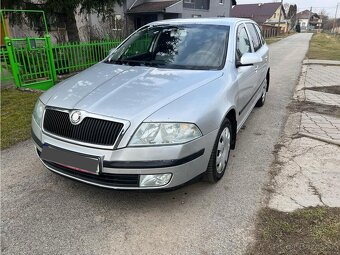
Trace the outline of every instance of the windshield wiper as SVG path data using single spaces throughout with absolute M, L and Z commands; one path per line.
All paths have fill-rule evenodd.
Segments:
M 137 66 L 146 66 L 155 67 L 164 66 L 167 65 L 163 62 L 155 61 L 156 62 L 152 61 L 136 60 L 129 60 L 125 59 L 125 60 L 120 59 L 120 60 L 111 61 L 107 61 L 107 63 L 123 65 Z

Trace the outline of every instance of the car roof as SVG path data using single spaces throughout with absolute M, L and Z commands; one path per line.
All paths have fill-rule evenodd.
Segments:
M 220 17 L 216 18 L 200 18 L 180 19 L 182 18 L 176 19 L 170 19 L 152 22 L 147 25 L 159 25 L 186 24 L 200 24 L 219 25 L 227 25 L 229 26 L 234 25 L 239 22 L 243 22 L 248 21 L 255 22 L 249 19 L 237 18 L 227 18 Z

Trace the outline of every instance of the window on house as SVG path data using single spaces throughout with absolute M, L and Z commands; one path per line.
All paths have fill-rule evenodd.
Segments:
M 240 25 L 238 29 L 236 47 L 236 61 L 238 62 L 245 53 L 250 53 L 251 51 L 251 47 L 249 37 L 244 25 Z
M 184 0 L 183 2 L 183 6 L 184 8 L 195 9 L 209 10 L 210 6 L 210 1 L 208 0 Z M 219 1 L 221 0 L 217 0 Z
M 116 14 L 115 16 L 114 14 L 114 21 L 113 19 L 114 24 L 114 28 L 111 30 L 116 31 L 121 30 L 122 24 L 121 25 L 122 20 L 122 16 L 120 14 Z
M 251 23 L 247 23 L 246 25 L 252 40 L 254 49 L 255 52 L 260 49 L 262 45 L 260 40 L 259 37 L 259 36 L 253 24 Z

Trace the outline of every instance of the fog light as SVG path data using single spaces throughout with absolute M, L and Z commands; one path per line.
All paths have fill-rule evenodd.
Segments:
M 168 173 L 166 174 L 147 175 L 140 175 L 140 186 L 143 187 L 152 187 L 163 186 L 169 183 L 169 182 L 171 178 L 172 174 Z

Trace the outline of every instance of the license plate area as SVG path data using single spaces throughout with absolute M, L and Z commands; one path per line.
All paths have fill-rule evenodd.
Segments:
M 41 156 L 42 160 L 52 162 L 71 169 L 76 171 L 99 175 L 101 168 L 102 162 L 101 157 L 92 156 L 62 149 L 46 144 L 44 144 L 42 149 Z

